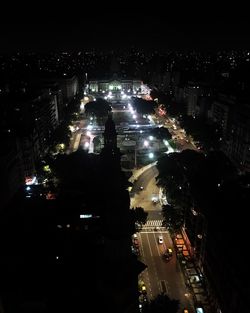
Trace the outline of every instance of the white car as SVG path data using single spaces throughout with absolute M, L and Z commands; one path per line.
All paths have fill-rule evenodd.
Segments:
M 163 243 L 163 236 L 161 234 L 158 238 L 158 243 L 161 244 Z

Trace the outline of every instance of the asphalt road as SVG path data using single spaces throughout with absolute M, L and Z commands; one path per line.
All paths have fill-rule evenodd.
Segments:
M 140 245 L 141 261 L 147 265 L 147 269 L 139 276 L 144 282 L 147 288 L 147 295 L 150 300 L 162 292 L 164 292 L 171 298 L 180 300 L 180 313 L 184 308 L 188 308 L 192 313 L 192 304 L 189 300 L 191 298 L 185 285 L 183 276 L 175 255 L 175 251 L 173 251 L 173 257 L 168 261 L 165 260 L 162 255 L 166 249 L 170 247 L 173 249 L 173 244 L 169 234 L 167 231 L 163 231 L 151 232 L 141 231 L 138 235 Z M 158 236 L 163 235 L 163 244 L 158 244 Z
M 162 258 L 162 254 L 166 248 L 174 247 L 168 232 L 162 228 L 156 232 L 152 231 L 152 229 L 146 228 L 138 234 L 140 246 L 140 259 L 147 265 L 147 269 L 143 271 L 140 278 L 144 281 L 147 288 L 147 294 L 149 299 L 151 299 L 160 293 L 165 292 L 172 298 L 178 299 L 181 303 L 180 308 L 181 313 L 184 307 L 190 309 L 189 313 L 193 312 L 189 294 L 184 282 L 183 276 L 176 258 L 175 251 L 173 251 L 173 256 L 168 262 Z M 142 206 L 149 214 L 147 219 L 151 221 L 156 220 L 158 221 L 162 219 L 161 212 L 161 206 L 159 202 L 155 204 L 152 201 L 152 196 L 156 196 L 159 195 L 159 189 L 155 183 L 155 178 L 158 174 L 157 168 L 154 165 L 143 173 L 134 184 L 133 190 L 134 196 L 131 200 L 131 207 Z M 163 235 L 164 243 L 159 245 L 158 241 L 159 233 Z M 74 144 L 76 133 L 73 136 L 71 145 Z M 122 112 L 116 112 L 115 117 L 119 114 L 125 114 Z M 85 120 L 81 126 L 83 127 L 85 123 Z M 142 185 L 143 190 L 139 189 Z M 183 141 L 184 147 L 186 146 Z
M 159 194 L 159 189 L 156 185 L 155 182 L 155 178 L 158 174 L 158 169 L 154 166 L 152 166 L 152 167 L 148 169 L 141 175 L 139 177 L 136 182 L 135 182 L 133 187 L 132 192 L 134 192 L 134 196 L 131 200 L 131 207 L 135 207 L 139 206 L 144 208 L 144 210 L 149 211 L 161 210 L 161 207 L 159 202 L 155 204 L 151 201 L 153 196 L 158 196 Z M 143 188 L 143 190 L 140 189 L 141 185 Z

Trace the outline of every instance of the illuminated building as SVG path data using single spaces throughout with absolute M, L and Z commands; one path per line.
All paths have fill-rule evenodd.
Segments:
M 111 80 L 90 80 L 89 83 L 89 88 L 88 92 L 91 94 L 102 94 L 110 92 L 115 95 L 121 97 L 121 92 L 124 92 L 132 95 L 136 93 L 141 91 L 142 89 L 143 84 L 141 80 L 129 80 L 119 79 L 115 73 Z

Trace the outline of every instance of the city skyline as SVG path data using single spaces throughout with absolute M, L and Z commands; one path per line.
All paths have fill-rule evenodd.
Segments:
M 143 313 L 152 311 L 159 300 L 165 300 L 165 312 L 211 313 L 215 312 L 248 313 L 249 269 L 246 254 L 232 258 L 232 247 L 237 247 L 237 251 L 244 251 L 248 220 L 244 217 L 249 202 L 250 170 L 250 84 L 249 80 L 250 50 L 242 48 L 248 43 L 248 30 L 246 22 L 194 20 L 189 14 L 184 20 L 174 10 L 175 22 L 165 16 L 174 13 L 169 10 L 159 15 L 153 9 L 151 15 L 122 15 L 97 17 L 94 11 L 83 12 L 81 20 L 71 23 L 60 14 L 60 19 L 44 15 L 44 19 L 18 19 L 13 23 L 2 23 L 0 62 L 0 134 L 3 147 L 0 154 L 2 181 L 0 190 L 1 278 L 0 310 L 7 313 L 26 312 L 92 312 L 97 311 Z M 173 304 L 171 312 L 167 307 Z

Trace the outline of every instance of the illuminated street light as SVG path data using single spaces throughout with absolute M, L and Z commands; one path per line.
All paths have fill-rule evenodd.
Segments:
M 149 136 L 149 140 L 151 141 L 155 138 L 153 136 Z
M 147 147 L 149 146 L 149 143 L 146 139 L 144 142 L 144 146 Z
M 192 212 L 194 216 L 197 216 L 198 215 L 198 211 L 197 213 L 194 209 L 191 209 Z
M 154 158 L 154 155 L 151 151 L 149 154 L 149 158 L 151 159 Z

